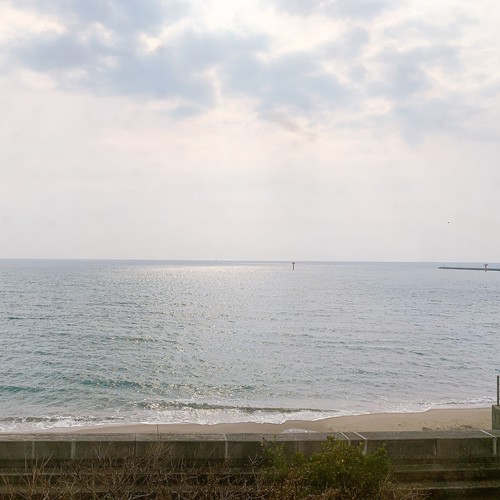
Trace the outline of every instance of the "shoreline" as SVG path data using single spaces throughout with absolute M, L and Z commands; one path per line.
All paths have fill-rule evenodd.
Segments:
M 296 420 L 288 420 L 280 424 L 247 422 L 208 424 L 182 423 L 137 423 L 79 427 L 60 427 L 35 431 L 14 431 L 1 433 L 18 434 L 32 433 L 41 434 L 49 433 L 102 434 L 121 434 L 125 433 L 142 434 L 264 434 L 278 434 L 290 432 L 312 432 L 327 433 L 331 432 L 386 431 L 422 431 L 491 430 L 492 426 L 491 406 L 486 408 L 432 409 L 423 412 L 405 413 L 379 413 L 332 417 L 312 421 Z

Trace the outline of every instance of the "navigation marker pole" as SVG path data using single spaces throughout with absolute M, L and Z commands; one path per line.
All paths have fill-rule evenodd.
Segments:
M 292 262 L 292 270 L 296 269 L 295 268 L 295 262 Z

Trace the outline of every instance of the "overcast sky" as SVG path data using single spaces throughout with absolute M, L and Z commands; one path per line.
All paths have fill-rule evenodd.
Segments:
M 500 262 L 500 2 L 493 0 L 476 3 L 462 0 L 77 0 L 0 0 L 0 258 L 61 258 L 446 261 Z

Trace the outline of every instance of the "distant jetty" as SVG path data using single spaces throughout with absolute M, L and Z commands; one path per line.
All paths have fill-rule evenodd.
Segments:
M 487 263 L 483 265 L 485 266 L 481 267 L 456 267 L 444 266 L 438 267 L 438 269 L 459 270 L 483 271 L 485 272 L 490 271 L 500 271 L 500 268 L 489 268 Z

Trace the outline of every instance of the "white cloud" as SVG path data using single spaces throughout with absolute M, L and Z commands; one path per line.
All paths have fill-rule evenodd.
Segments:
M 47 15 L 41 15 L 33 11 L 16 9 L 6 4 L 0 6 L 0 44 L 12 43 L 22 38 L 31 37 L 48 33 L 61 34 L 65 32 L 65 28 L 55 16 Z

